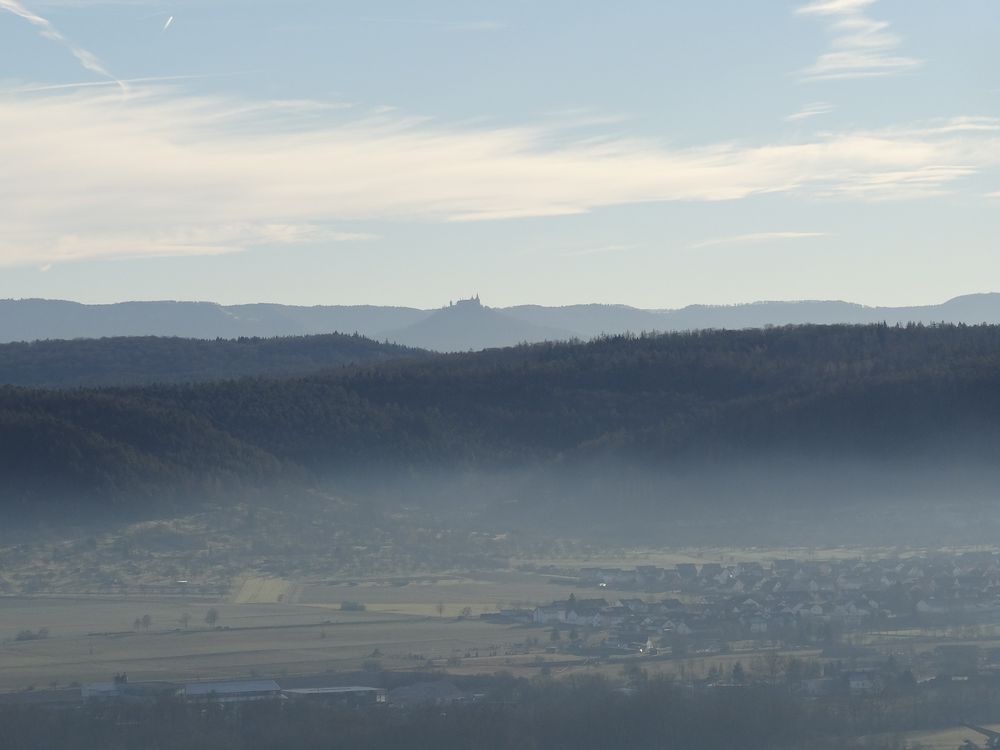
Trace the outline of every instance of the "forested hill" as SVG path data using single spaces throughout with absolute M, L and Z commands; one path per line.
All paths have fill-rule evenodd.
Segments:
M 657 469 L 694 471 L 694 467 L 792 454 L 827 460 L 843 458 L 936 461 L 949 452 L 993 463 L 1000 455 L 1000 326 L 940 327 L 833 326 L 606 338 L 587 343 L 546 344 L 362 366 L 292 380 L 247 380 L 180 386 L 64 391 L 0 388 L 0 492 L 6 502 L 32 502 L 43 496 L 66 496 L 78 501 L 129 502 L 162 494 L 194 498 L 200 490 L 220 493 L 269 481 L 307 482 L 348 471 L 420 468 L 502 468 L 587 465 L 597 458 L 615 458 Z
M 155 337 L 134 337 L 41 341 L 0 345 L 0 384 L 42 387 L 115 386 L 208 381 L 250 377 L 274 377 L 309 374 L 321 370 L 355 364 L 382 361 L 394 358 L 420 356 L 426 352 L 397 345 L 377 342 L 357 335 L 328 334 L 302 337 L 248 338 L 209 340 Z

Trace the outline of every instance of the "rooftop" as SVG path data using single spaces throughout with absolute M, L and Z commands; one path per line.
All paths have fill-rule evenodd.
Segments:
M 192 683 L 185 685 L 184 691 L 187 696 L 199 695 L 209 695 L 213 693 L 220 695 L 228 695 L 252 693 L 280 692 L 280 686 L 273 680 L 257 680 L 255 681 L 232 681 L 226 682 Z
M 368 692 L 380 692 L 384 689 L 364 686 L 345 686 L 343 687 L 329 687 L 288 689 L 284 690 L 285 693 L 297 695 L 315 695 L 338 694 L 344 694 Z

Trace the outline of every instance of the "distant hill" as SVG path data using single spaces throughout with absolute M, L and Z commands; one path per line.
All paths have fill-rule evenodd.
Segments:
M 587 339 L 606 334 L 635 333 L 673 330 L 670 326 L 664 313 L 639 309 L 623 305 L 583 304 L 559 307 L 548 307 L 536 305 L 517 306 L 501 309 L 506 314 L 539 327 L 558 329 L 571 332 L 573 337 Z
M 310 374 L 322 370 L 356 364 L 423 355 L 428 353 L 398 345 L 377 342 L 357 335 L 329 334 L 299 337 L 223 339 L 219 340 L 185 339 L 169 337 L 132 337 L 42 341 L 0 344 L 0 384 L 41 387 L 115 386 L 209 381 L 248 377 L 273 377 Z
M 891 325 L 914 323 L 1000 324 L 1000 293 L 987 293 L 958 297 L 939 305 L 903 307 L 871 307 L 839 301 L 780 301 L 718 306 L 694 305 L 672 310 L 643 310 L 622 305 L 578 305 L 562 307 L 524 306 L 505 308 L 503 312 L 535 325 L 554 327 L 572 331 L 579 338 L 589 338 L 603 334 L 705 330 L 736 330 L 774 326 L 814 324 L 826 325 L 887 323 Z
M 261 379 L 120 389 L 43 391 L 0 386 L 0 505 L 25 505 L 59 497 L 76 506 L 143 503 L 164 495 L 185 501 L 284 482 L 310 483 L 325 478 L 364 475 L 371 484 L 391 474 L 404 475 L 407 497 L 417 498 L 419 472 L 507 471 L 489 490 L 498 497 L 529 502 L 542 490 L 514 484 L 514 473 L 525 467 L 544 467 L 578 483 L 576 493 L 561 479 L 543 492 L 568 514 L 577 513 L 587 491 L 612 510 L 631 497 L 641 497 L 655 509 L 697 497 L 662 491 L 644 476 L 713 480 L 735 466 L 810 460 L 828 468 L 799 476 L 800 485 L 789 490 L 801 505 L 840 501 L 833 483 L 861 474 L 835 468 L 849 461 L 897 467 L 899 477 L 938 475 L 944 497 L 958 496 L 977 481 L 991 503 L 996 482 L 977 479 L 984 468 L 1000 466 L 1000 327 L 893 327 L 879 326 L 814 326 L 638 337 L 605 337 L 589 343 L 542 344 L 472 353 L 395 360 L 286 380 Z M 729 495 L 750 507 L 773 496 L 791 471 L 766 471 L 767 492 L 755 499 L 738 483 L 726 493 L 706 494 L 704 503 L 720 503 Z M 884 487 L 864 486 L 873 503 L 883 496 L 909 497 L 898 477 Z M 964 468 L 952 478 L 941 468 L 958 461 Z M 637 467 L 632 473 L 606 469 L 615 464 Z M 463 503 L 481 499 L 466 492 Z
M 529 305 L 499 308 L 458 304 L 437 310 L 370 306 L 327 306 L 305 307 L 265 304 L 226 306 L 201 302 L 131 302 L 108 305 L 84 305 L 70 302 L 42 300 L 0 300 L 0 342 L 129 336 L 172 336 L 209 339 L 248 336 L 295 336 L 340 332 L 441 351 L 465 351 L 530 342 L 575 338 L 588 339 L 604 334 L 722 329 L 733 330 L 771 326 L 810 324 L 929 323 L 1000 324 L 1000 293 L 961 296 L 938 305 L 907 307 L 871 307 L 839 301 L 760 302 L 726 306 L 694 305 L 679 309 L 644 310 L 622 305 L 585 304 L 560 307 Z
M 136 336 L 165 336 L 208 339 L 248 336 L 268 337 L 336 333 L 357 333 L 371 337 L 381 331 L 404 327 L 426 317 L 429 313 L 411 308 L 362 306 L 303 307 L 265 304 L 226 306 L 205 302 L 174 302 L 170 301 L 128 302 L 104 305 L 85 305 L 73 302 L 30 299 L 26 300 L 0 300 L 0 342 Z
M 479 350 L 487 348 L 508 347 L 523 343 L 564 340 L 573 338 L 576 334 L 570 330 L 551 327 L 530 322 L 508 313 L 483 306 L 477 298 L 461 301 L 432 313 L 427 317 L 404 328 L 384 333 L 384 337 L 388 340 L 411 346 L 445 352 Z
M 426 318 L 431 313 L 427 311 L 403 307 L 383 307 L 367 305 L 351 306 L 319 306 L 307 307 L 260 303 L 224 307 L 225 312 L 241 325 L 254 329 L 256 335 L 282 336 L 338 332 L 345 333 L 358 333 L 367 337 L 385 339 L 384 332 L 413 324 Z
M 993 324 L 1000 323 L 1000 294 L 990 293 L 958 297 L 939 305 L 900 307 L 872 307 L 837 301 L 762 302 L 730 306 L 714 306 L 694 305 L 682 309 L 659 311 L 667 330 L 718 329 L 742 329 L 758 327 L 809 324 L 858 324 L 887 323 L 891 325 L 913 323 Z

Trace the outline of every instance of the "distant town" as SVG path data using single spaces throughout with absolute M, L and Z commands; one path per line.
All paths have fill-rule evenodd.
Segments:
M 816 659 L 865 664 L 891 658 L 921 679 L 943 674 L 969 676 L 978 672 L 1000 672 L 1000 647 L 977 647 L 976 642 L 991 643 L 997 635 L 1000 612 L 1000 555 L 994 552 L 965 552 L 957 554 L 858 560 L 778 560 L 771 562 L 680 564 L 673 567 L 641 566 L 631 569 L 592 567 L 570 570 L 549 566 L 538 570 L 569 586 L 606 589 L 605 598 L 567 598 L 529 608 L 506 608 L 481 615 L 484 620 L 550 627 L 550 648 L 597 657 L 626 654 L 675 659 L 775 649 L 814 649 Z
M 871 560 L 778 560 L 771 562 L 679 564 L 674 567 L 641 566 L 631 569 L 587 567 L 572 572 L 550 566 L 538 571 L 560 576 L 563 583 L 608 589 L 609 599 L 578 601 L 571 599 L 532 609 L 503 612 L 513 620 L 613 628 L 617 633 L 647 636 L 681 635 L 703 643 L 742 639 L 811 642 L 828 641 L 846 632 L 951 625 L 973 627 L 990 623 L 1000 611 L 1000 556 L 993 552 L 966 552 L 952 556 L 942 555 Z M 610 597 L 610 593 L 628 591 L 662 595 L 651 599 Z

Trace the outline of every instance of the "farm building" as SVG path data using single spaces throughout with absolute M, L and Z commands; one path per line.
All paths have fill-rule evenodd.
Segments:
M 356 706 L 385 704 L 387 700 L 387 690 L 380 688 L 357 686 L 347 686 L 345 687 L 326 687 L 287 689 L 282 692 L 285 697 L 292 700 L 307 701 L 319 703 L 332 703 Z
M 116 675 L 114 682 L 84 684 L 80 689 L 80 699 L 85 703 L 91 702 L 110 703 L 142 703 L 151 704 L 164 698 L 175 697 L 180 694 L 180 686 L 172 683 L 162 682 L 144 682 L 130 683 L 124 675 Z
M 274 680 L 255 680 L 253 681 L 243 681 L 192 683 L 186 684 L 183 689 L 183 694 L 186 700 L 194 702 L 221 703 L 237 703 L 270 699 L 278 699 L 282 697 L 281 687 Z

